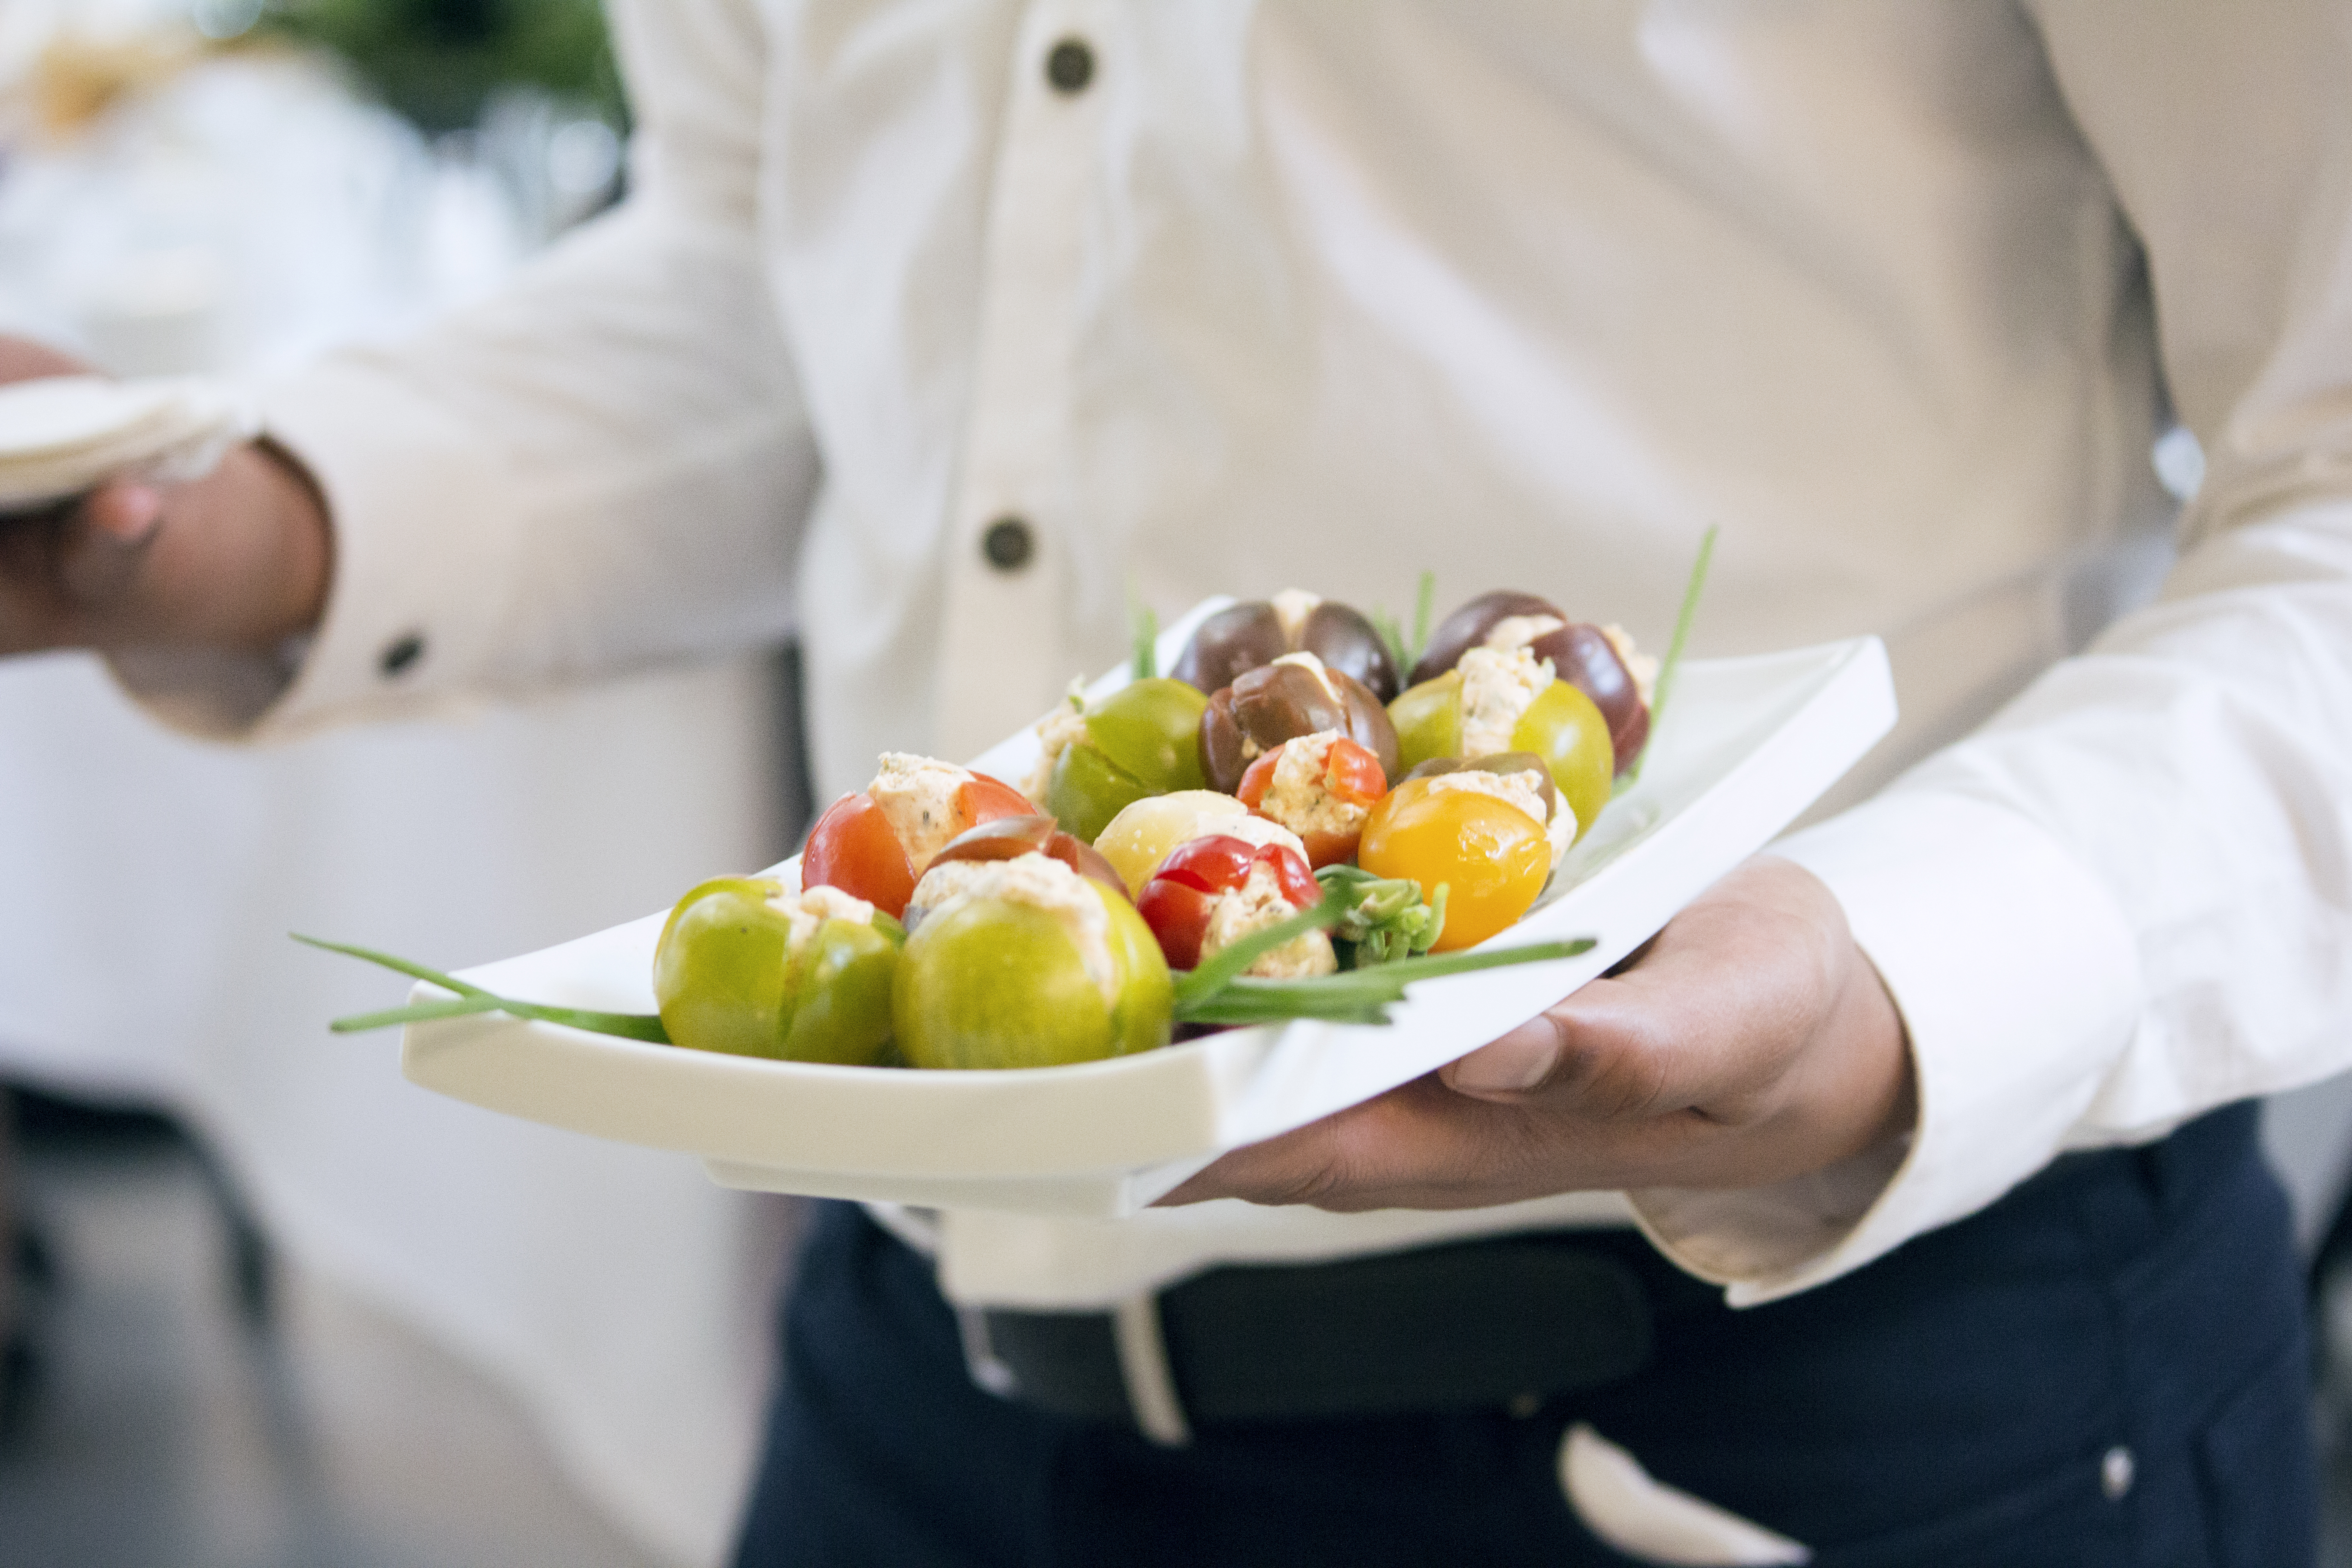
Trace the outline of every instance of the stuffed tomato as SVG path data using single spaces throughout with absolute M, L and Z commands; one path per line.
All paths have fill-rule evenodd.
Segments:
M 1035 807 L 1017 790 L 997 779 L 928 757 L 888 752 L 880 757 L 878 773 L 865 792 L 843 795 L 821 816 L 810 832 L 802 864 L 803 885 L 835 887 L 896 917 L 901 915 L 920 875 L 948 843 L 973 826 L 999 818 L 1032 815 Z
M 1047 852 L 1030 850 L 1004 858 L 943 858 L 927 872 L 908 905 L 908 940 L 894 982 L 891 1013 L 900 1050 L 910 1066 L 940 1068 L 1000 1068 L 1063 1065 L 1152 1049 L 1169 1040 L 1172 1025 L 1172 983 L 1159 946 L 1112 874 L 1083 873 Z
M 1207 700 L 1193 687 L 1170 678 L 1139 679 L 1089 706 L 1076 697 L 1037 726 L 1042 755 L 1027 784 L 1028 795 L 1074 833 L 1091 843 L 1120 810 L 1140 798 L 1203 787 L 1197 735 Z
M 1280 845 L 1306 858 L 1307 847 L 1293 831 L 1252 812 L 1249 806 L 1234 795 L 1208 790 L 1192 790 L 1139 800 L 1124 808 L 1096 840 L 1095 847 L 1117 871 L 1132 897 L 1139 897 L 1157 868 L 1181 845 L 1212 833 L 1238 837 L 1254 846 Z
M 1517 922 L 1540 894 L 1576 829 L 1572 809 L 1560 799 L 1540 758 L 1507 755 L 1416 772 L 1390 791 L 1370 813 L 1362 832 L 1356 863 L 1377 877 L 1412 881 L 1429 900 L 1441 886 L 1447 889 L 1444 923 L 1433 950 L 1446 952 L 1471 946 Z
M 875 1066 L 887 1059 L 893 1028 L 891 1001 L 901 934 L 897 923 L 867 902 L 827 886 L 792 892 L 774 879 L 729 878 L 699 884 L 676 904 L 657 942 L 653 979 L 657 1009 L 672 1043 L 691 1048 L 770 1058 Z
M 1256 844 L 1226 834 L 1213 834 L 1181 844 L 1154 871 L 1136 904 L 1171 967 L 1189 970 L 1223 948 L 1318 903 L 1322 889 L 1302 856 L 1284 844 Z M 1310 930 L 1253 962 L 1245 973 L 1270 978 L 1293 978 L 1334 973 L 1339 963 L 1327 932 Z
M 1295 587 L 1276 594 L 1269 600 L 1234 605 L 1204 620 L 1188 643 L 1171 674 L 1209 695 L 1237 684 L 1245 673 L 1274 663 L 1287 655 L 1305 653 L 1366 687 L 1381 703 L 1393 698 L 1401 688 L 1400 672 L 1386 642 L 1370 619 L 1350 606 Z

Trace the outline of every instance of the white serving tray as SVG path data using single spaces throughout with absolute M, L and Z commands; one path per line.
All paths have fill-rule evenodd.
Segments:
M 404 1041 L 403 1071 L 411 1081 L 476 1105 L 588 1134 L 700 1155 L 712 1179 L 732 1187 L 925 1205 L 1110 1217 L 1136 1213 L 1221 1152 L 1294 1128 L 1423 1075 L 1534 1016 L 1632 952 L 1701 890 L 1780 831 L 1892 728 L 1895 703 L 1882 645 L 1867 637 L 1773 655 L 1684 663 L 1636 784 L 1617 797 L 1564 861 L 1545 899 L 1495 944 L 1591 935 L 1597 944 L 1580 957 L 1418 983 L 1386 1027 L 1304 1022 L 1233 1030 L 1134 1057 L 1073 1066 L 1000 1071 L 920 1071 L 765 1061 L 631 1041 L 491 1014 L 410 1026 Z M 650 960 L 666 911 L 571 942 L 466 972 L 463 978 L 520 999 L 605 1010 L 651 1012 Z M 1017 784 L 1036 753 L 1027 732 L 994 748 L 973 764 Z M 1161 637 L 1163 668 L 1203 617 L 1230 600 L 1200 605 Z M 1123 682 L 1123 669 L 1097 683 L 1097 694 Z M 797 860 L 770 873 L 797 879 Z

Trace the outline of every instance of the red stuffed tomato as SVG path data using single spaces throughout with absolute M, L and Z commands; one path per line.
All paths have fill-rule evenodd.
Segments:
M 1370 810 L 1387 793 L 1387 779 L 1378 757 L 1369 749 L 1332 730 L 1288 740 L 1256 759 L 1244 773 L 1236 794 L 1246 806 L 1297 834 L 1306 847 L 1311 865 L 1318 868 L 1351 860 Z
M 1207 953 L 1320 901 L 1321 888 L 1305 861 L 1286 845 L 1257 846 L 1230 836 L 1211 835 L 1188 841 L 1171 853 L 1146 883 L 1136 904 L 1172 968 L 1190 970 Z
M 831 886 L 873 904 L 895 918 L 901 916 L 920 874 L 948 843 L 975 826 L 1004 817 L 1034 816 L 1037 807 L 1013 787 L 992 777 L 933 759 L 901 753 L 884 753 L 879 773 L 865 792 L 844 795 L 824 812 L 810 833 L 802 865 L 803 887 Z

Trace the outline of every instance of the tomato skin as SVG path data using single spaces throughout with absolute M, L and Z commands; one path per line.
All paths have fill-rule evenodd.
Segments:
M 895 919 L 902 917 L 916 879 L 905 852 L 882 809 L 863 792 L 845 795 L 825 810 L 810 833 L 802 861 L 802 886 L 830 886 L 871 903 Z M 1034 810 L 1024 802 L 1024 811 Z
M 1464 680 L 1458 670 L 1450 670 L 1408 689 L 1389 705 L 1389 714 L 1399 739 L 1399 775 L 1427 761 L 1461 754 L 1462 743 L 1461 688 Z
M 1321 888 L 1304 859 L 1285 845 L 1256 846 L 1229 836 L 1214 834 L 1191 840 L 1173 851 L 1145 884 L 1136 907 L 1156 937 L 1171 968 L 1189 970 L 1197 966 L 1206 930 L 1218 899 L 1243 887 L 1257 865 L 1268 865 L 1283 895 L 1297 909 L 1310 908 L 1321 899 Z
M 1166 677 L 1134 681 L 1087 709 L 1086 722 L 1090 741 L 1112 763 L 1153 795 L 1201 788 L 1205 785 L 1198 752 L 1198 732 L 1208 698 L 1187 683 Z
M 1535 699 L 1512 731 L 1511 750 L 1532 752 L 1543 761 L 1566 805 L 1575 813 L 1577 837 L 1582 837 L 1612 797 L 1615 770 L 1615 752 L 1606 719 L 1589 695 L 1567 681 L 1555 679 Z
M 657 943 L 653 979 L 657 1006 L 673 1043 L 683 1047 L 762 1058 L 848 1065 L 877 1065 L 892 1034 L 891 994 L 898 952 L 896 942 L 872 926 L 836 918 L 824 920 L 798 952 L 790 952 L 789 918 L 768 901 L 783 894 L 782 885 L 772 880 L 732 878 L 711 880 L 690 890 L 674 908 Z
M 785 994 L 788 921 L 766 901 L 782 891 L 782 883 L 729 877 L 697 885 L 675 904 L 657 943 L 653 982 L 657 1006 L 672 1043 L 689 1048 L 755 1057 L 778 1057 L 790 1012 Z
M 1321 900 L 1322 889 L 1308 863 L 1281 846 L 1267 846 L 1259 848 L 1254 863 L 1270 863 L 1274 869 L 1278 886 L 1295 908 L 1308 909 Z
M 1244 805 L 1255 810 L 1260 805 L 1270 784 L 1280 756 L 1289 742 L 1284 742 L 1253 761 L 1245 771 L 1235 793 Z
M 1388 791 L 1387 776 L 1377 756 L 1369 749 L 1343 736 L 1333 742 L 1327 756 L 1325 784 L 1332 794 L 1349 804 L 1368 806 L 1377 802 Z
M 1237 837 L 1218 833 L 1189 840 L 1173 851 L 1154 873 L 1152 880 L 1166 879 L 1210 894 L 1237 889 L 1246 881 L 1251 867 L 1261 852 L 1260 847 Z
M 1031 905 L 980 897 L 958 903 L 927 920 L 909 937 L 892 980 L 891 1011 L 899 1048 L 912 1066 L 929 1068 L 995 1069 L 1060 1065 L 1150 1049 L 1166 1043 L 1171 1031 L 1171 979 L 1152 935 L 1122 896 L 1092 881 L 1085 883 L 1108 916 L 1107 934 L 1117 990 L 1108 1005 L 1060 920 Z
M 1232 795 L 1205 790 L 1180 792 L 1131 803 L 1097 837 L 1095 847 L 1124 878 L 1130 897 L 1138 897 L 1160 864 L 1178 847 L 1194 837 L 1220 831 L 1220 823 L 1249 816 L 1245 806 Z
M 1170 877 L 1155 877 L 1146 885 L 1137 905 L 1138 911 L 1150 929 L 1171 969 L 1189 970 L 1198 966 L 1202 943 L 1217 894 L 1203 890 Z
M 1549 879 L 1551 867 L 1550 847 L 1543 826 L 1524 811 L 1491 796 L 1460 790 L 1435 791 L 1431 779 L 1407 780 L 1381 800 L 1364 825 L 1358 864 L 1378 876 L 1414 880 L 1427 900 L 1441 882 L 1449 888 L 1444 927 L 1433 951 L 1446 952 L 1469 947 L 1509 927 L 1530 907 Z
M 959 787 L 957 806 L 970 826 L 1005 817 L 1034 815 L 1038 806 L 1013 786 L 990 775 L 973 772 L 969 782 Z

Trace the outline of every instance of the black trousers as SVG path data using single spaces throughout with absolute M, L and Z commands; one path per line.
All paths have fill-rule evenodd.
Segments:
M 1531 1415 L 1496 1410 L 1213 1427 L 1174 1450 L 1114 1426 L 1061 1420 L 982 1392 L 969 1381 L 957 1329 L 925 1262 L 849 1205 L 830 1206 L 810 1241 L 785 1317 L 785 1373 L 740 1548 L 739 1568 L 967 1565 L 1543 1564 L 1627 1563 L 1581 1527 L 1559 1489 L 1556 1452 L 1570 1423 L 1587 1421 L 1661 1479 L 1811 1545 L 1819 1568 L 2030 1568 L 2048 1564 L 2307 1568 L 2314 1559 L 2316 1508 L 2305 1324 L 2284 1199 L 2257 1153 L 2253 1106 L 2217 1111 L 2149 1148 L 2067 1156 L 1985 1213 L 1916 1239 L 1866 1269 L 1788 1300 L 1735 1312 L 1627 1233 L 1562 1233 L 1558 1245 L 1605 1250 L 1638 1270 L 1651 1297 L 1655 1348 L 1644 1369 L 1609 1386 L 1553 1400 Z

